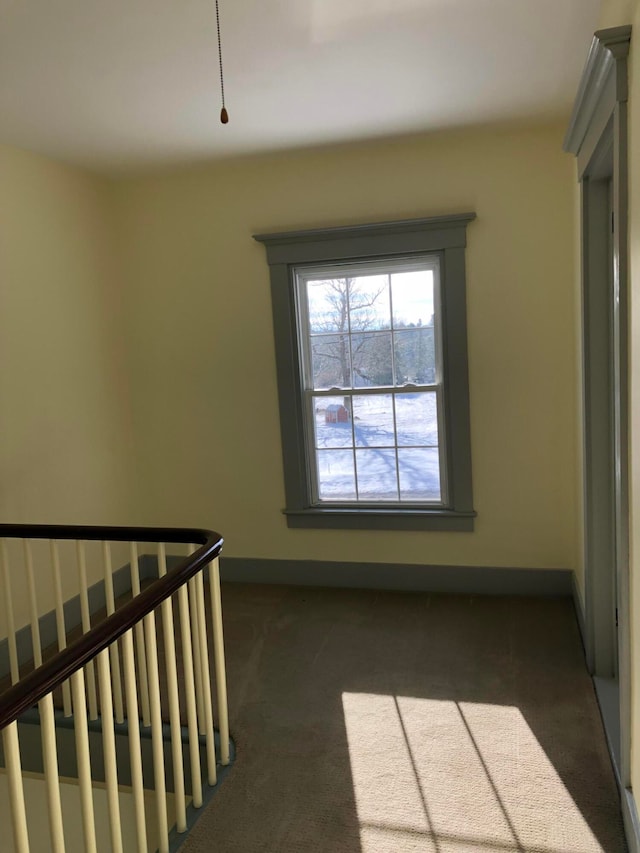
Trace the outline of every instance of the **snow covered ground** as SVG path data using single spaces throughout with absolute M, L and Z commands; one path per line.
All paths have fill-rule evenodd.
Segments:
M 396 501 L 438 502 L 441 498 L 436 395 L 433 391 L 374 395 L 352 395 L 353 418 L 345 422 L 327 423 L 327 406 L 342 406 L 345 400 L 343 396 L 315 398 L 315 437 L 319 496 L 321 500 L 334 501 L 364 500 L 373 502 Z

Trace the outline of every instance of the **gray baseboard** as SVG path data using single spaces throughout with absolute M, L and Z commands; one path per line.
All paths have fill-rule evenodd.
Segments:
M 39 618 L 41 648 L 46 648 L 57 641 L 56 610 L 52 610 Z M 27 625 L 16 631 L 16 641 L 19 665 L 26 663 L 33 658 L 31 626 Z M 65 602 L 63 606 L 66 631 L 70 631 L 81 624 L 81 611 L 79 594 Z M 106 603 L 105 596 L 104 581 L 100 580 L 88 589 L 89 609 L 91 614 L 97 613 L 104 608 Z M 114 593 L 116 598 L 131 590 L 130 565 L 128 564 L 113 572 Z M 140 580 L 157 577 L 157 558 L 144 555 L 139 560 Z M 0 641 L 0 679 L 10 673 L 8 643 L 6 638 Z
M 44 774 L 41 734 L 41 722 L 38 708 L 32 708 L 19 718 L 19 724 L 22 770 L 39 774 Z M 74 722 L 73 716 L 66 718 L 61 710 L 55 709 L 55 728 L 59 776 L 78 779 Z M 102 783 L 106 782 L 102 728 L 102 719 L 88 720 L 88 735 L 90 747 L 92 780 Z M 129 746 L 129 720 L 121 724 L 114 724 L 114 734 L 117 760 L 119 784 L 128 786 L 132 785 Z M 153 790 L 155 786 L 151 728 L 140 725 L 140 742 L 142 759 L 143 783 L 145 789 Z M 166 788 L 171 793 L 175 792 L 172 752 L 171 730 L 169 723 L 162 723 L 162 730 Z M 191 794 L 191 766 L 187 726 L 181 726 L 185 790 L 187 794 Z M 207 767 L 205 735 L 199 735 L 199 741 L 202 769 Z M 219 732 L 215 730 L 215 754 L 220 757 L 220 743 Z M 0 742 L 0 767 L 5 767 L 3 750 Z M 235 754 L 235 744 L 230 740 L 231 764 Z
M 636 801 L 632 790 L 627 788 L 621 792 L 621 804 L 626 837 L 629 853 L 640 853 L 640 821 L 638 813 Z
M 207 774 L 207 749 L 205 736 L 199 736 L 199 747 L 203 802 L 203 807 L 195 809 L 192 802 L 187 808 L 187 831 L 178 833 L 174 824 L 169 833 L 169 853 L 176 853 L 185 842 L 191 830 L 231 770 L 235 759 L 235 742 L 230 738 L 230 763 L 225 766 L 217 763 L 217 780 L 215 785 L 209 785 Z M 39 712 L 34 708 L 24 714 L 18 723 L 21 750 L 22 770 L 38 774 L 44 774 Z M 78 777 L 75 737 L 73 718 L 64 718 L 61 711 L 55 711 L 55 726 L 58 766 L 60 775 L 73 779 Z M 90 747 L 92 780 L 103 783 L 105 776 L 102 730 L 102 723 L 100 719 L 88 722 L 88 735 Z M 129 754 L 129 723 L 114 726 L 118 773 L 119 785 L 131 785 L 131 772 Z M 144 788 L 152 791 L 155 786 L 151 729 L 140 726 L 140 738 Z M 162 724 L 166 790 L 174 793 L 173 764 L 173 749 L 169 724 Z M 187 729 L 183 726 L 181 732 L 185 792 L 190 795 L 192 791 L 191 756 Z M 219 733 L 215 731 L 215 755 L 220 756 Z M 0 767 L 5 767 L 2 745 L 0 741 Z
M 228 557 L 222 556 L 220 562 L 222 581 L 231 582 L 376 589 L 483 595 L 527 595 L 572 597 L 572 571 L 562 569 L 532 569 L 471 566 L 453 566 L 301 560 L 287 560 Z
M 620 689 L 618 681 L 612 678 L 608 679 L 597 676 L 593 676 L 593 682 L 599 707 L 612 764 L 618 787 L 621 787 L 621 736 L 620 713 Z
M 583 647 L 586 651 L 586 633 L 585 616 L 582 603 L 575 572 L 571 572 L 572 595 L 576 617 L 582 641 Z
M 573 572 L 562 569 L 536 569 L 402 564 L 224 557 L 220 561 L 222 580 L 226 582 L 255 583 L 350 588 L 381 589 L 404 591 L 421 591 L 459 594 L 573 596 L 580 625 L 583 632 L 583 620 Z M 39 619 L 42 648 L 46 648 L 57 641 L 55 610 L 51 610 Z M 26 625 L 15 634 L 20 666 L 33 657 L 30 625 Z M 81 624 L 80 599 L 76 596 L 64 603 L 65 624 L 68 631 Z M 104 581 L 100 581 L 89 588 L 89 608 L 92 615 L 105 607 Z M 128 564 L 113 572 L 115 597 L 130 591 L 130 568 Z M 146 554 L 139 557 L 139 571 L 141 580 L 157 578 L 157 557 Z M 8 643 L 4 638 L 0 643 L 0 678 L 9 673 Z M 179 562 L 181 558 L 168 557 L 168 565 Z

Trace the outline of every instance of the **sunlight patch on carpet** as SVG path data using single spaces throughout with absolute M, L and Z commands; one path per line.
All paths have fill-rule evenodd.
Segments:
M 541 853 L 589 853 L 603 850 L 518 707 L 345 692 L 342 699 L 363 853 L 414 853 L 465 853 L 475 851 L 523 851 Z

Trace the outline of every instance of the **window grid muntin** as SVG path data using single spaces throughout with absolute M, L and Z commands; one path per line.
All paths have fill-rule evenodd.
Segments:
M 399 463 L 398 444 L 397 416 L 396 409 L 396 395 L 391 395 L 392 401 L 393 421 L 395 441 L 394 449 L 395 453 L 396 475 L 396 482 L 398 498 L 398 502 L 402 501 L 401 495 Z M 436 404 L 437 406 L 437 399 Z
M 438 390 L 437 399 L 438 436 L 439 442 L 439 459 L 441 498 L 447 506 L 450 498 L 449 491 L 449 464 L 445 410 L 444 359 L 444 343 L 442 330 L 444 325 L 442 291 L 441 286 L 444 257 L 440 257 L 439 262 L 434 272 L 434 322 L 435 376 Z
M 351 317 L 350 302 L 351 299 L 349 278 L 346 278 L 346 309 L 348 336 L 349 356 L 350 362 L 349 367 L 349 371 L 351 378 L 351 385 L 353 388 L 353 375 L 354 371 L 352 341 Z M 360 500 L 358 478 L 355 435 L 355 421 L 353 415 L 353 403 L 352 399 L 350 404 L 351 412 L 351 417 L 350 422 L 352 441 L 352 460 L 354 476 L 355 493 L 356 495 L 355 502 L 359 504 Z M 320 502 L 319 488 L 314 496 L 317 501 Z M 305 285 L 305 289 L 307 289 L 308 281 Z
M 393 295 L 391 283 L 391 273 L 388 271 L 387 276 L 389 299 L 391 338 L 391 371 L 392 382 L 395 387 L 397 379 L 395 360 L 395 336 L 393 302 Z M 400 483 L 398 444 L 397 418 L 396 409 L 396 395 L 392 395 L 392 404 L 395 445 L 396 483 L 398 499 L 398 503 L 402 502 Z M 434 299 L 434 326 L 435 324 L 435 297 Z M 434 282 L 435 282 L 435 273 L 432 273 Z
M 334 278 L 353 278 L 364 273 L 386 275 L 389 279 L 390 303 L 392 299 L 390 275 L 415 271 L 431 271 L 433 276 L 434 314 L 435 384 L 442 384 L 442 349 L 435 344 L 441 339 L 442 318 L 441 313 L 441 266 L 444 260 L 442 252 L 431 252 L 426 254 L 366 262 L 348 262 L 323 266 L 300 265 L 292 269 L 297 320 L 298 346 L 301 379 L 303 390 L 313 389 L 313 363 L 311 351 L 311 339 L 323 335 L 338 335 L 346 333 L 334 332 L 311 332 L 309 318 L 308 281 L 327 280 Z M 349 295 L 347 292 L 347 315 L 352 384 L 353 389 L 353 355 L 351 345 L 351 313 L 349 309 Z M 391 310 L 389 329 L 373 330 L 365 334 L 392 334 L 392 358 L 395 327 Z M 374 388 L 383 388 L 388 386 L 381 385 Z M 321 389 L 330 391 L 335 389 Z M 393 376 L 395 382 L 395 370 Z
M 311 491 L 311 505 L 316 506 L 372 507 L 370 508 L 425 506 L 442 507 L 448 504 L 448 477 L 444 422 L 444 395 L 442 361 L 443 351 L 442 346 L 441 253 L 429 253 L 424 255 L 381 262 L 346 263 L 328 266 L 302 266 L 292 269 L 297 317 L 300 377 L 302 382 L 305 417 L 304 429 L 307 470 Z M 391 334 L 392 382 L 396 382 L 395 361 L 395 332 L 391 275 L 411 271 L 431 271 L 433 276 L 433 289 L 435 382 L 427 384 L 408 383 L 402 386 L 386 385 L 358 388 L 354 387 L 354 378 L 349 280 L 365 273 L 387 275 L 390 309 L 390 329 L 373 330 L 365 334 Z M 389 393 L 392 397 L 395 444 L 384 449 L 394 449 L 395 453 L 398 501 L 365 501 L 359 499 L 358 474 L 353 403 L 350 403 L 351 447 L 353 465 L 356 500 L 338 499 L 334 501 L 320 498 L 319 479 L 319 460 L 316 445 L 315 398 L 325 396 L 352 397 L 364 393 L 379 396 Z M 438 447 L 440 500 L 401 500 L 396 409 L 396 395 L 403 393 L 417 393 L 435 391 L 438 445 L 411 445 L 417 449 L 432 449 Z M 312 338 L 326 333 L 311 333 L 307 282 L 332 278 L 346 278 L 347 318 L 351 383 L 350 388 L 313 389 L 313 377 Z M 339 335 L 345 332 L 334 332 Z
M 363 501 L 358 498 L 354 501 L 342 498 L 334 500 L 319 497 L 319 465 L 316 451 L 321 449 L 337 451 L 351 450 L 354 461 L 354 479 L 358 496 L 356 450 L 365 448 L 358 448 L 356 444 L 353 418 L 351 418 L 352 447 L 339 446 L 324 448 L 315 448 L 315 419 L 313 425 L 313 433 L 310 447 L 315 469 L 313 478 L 314 492 L 314 505 L 365 506 L 382 508 L 386 506 L 421 506 L 425 505 L 437 507 L 446 505 L 445 478 L 442 468 L 442 445 L 441 424 L 442 389 L 434 386 L 412 386 L 410 392 L 403 388 L 397 389 L 392 388 L 367 390 L 371 396 L 392 395 L 394 410 L 394 434 L 396 438 L 396 444 L 376 445 L 375 450 L 394 450 L 396 457 L 399 501 Z M 397 430 L 395 412 L 395 397 L 409 393 L 434 393 L 436 398 L 436 408 L 438 428 L 438 444 L 421 444 L 399 445 L 397 441 Z M 399 464 L 398 453 L 399 449 L 439 450 L 439 474 L 440 500 L 421 499 L 413 501 L 400 498 L 401 490 L 399 480 Z M 307 392 L 313 419 L 315 418 L 315 397 L 360 396 L 360 390 L 349 393 L 323 392 L 319 394 Z

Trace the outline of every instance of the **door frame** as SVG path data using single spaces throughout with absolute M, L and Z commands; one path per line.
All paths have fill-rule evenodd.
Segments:
M 628 197 L 627 61 L 632 27 L 624 26 L 595 32 L 563 147 L 576 156 L 581 193 L 581 255 L 582 307 L 584 559 L 585 576 L 584 637 L 587 664 L 592 675 L 606 678 L 619 677 L 619 732 L 612 736 L 619 740 L 619 755 L 611 753 L 622 794 L 630 793 L 631 716 L 628 449 Z M 609 222 L 610 208 L 607 182 L 611 181 L 613 222 Z M 628 837 L 632 830 L 630 813 L 624 811 Z

